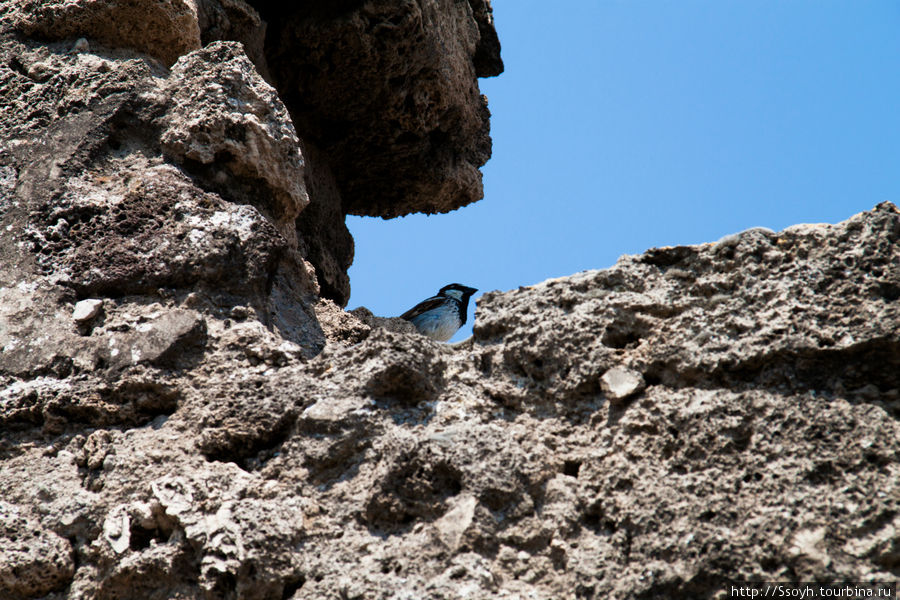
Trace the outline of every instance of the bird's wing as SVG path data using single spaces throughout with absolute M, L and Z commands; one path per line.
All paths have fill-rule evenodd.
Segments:
M 441 296 L 434 296 L 423 301 L 401 315 L 400 318 L 407 320 L 409 320 L 423 313 L 438 307 L 442 305 L 447 299 Z

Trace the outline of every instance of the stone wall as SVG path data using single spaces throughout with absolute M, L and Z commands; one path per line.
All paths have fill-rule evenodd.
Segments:
M 865 581 L 900 576 L 900 212 L 888 202 L 837 225 L 801 225 L 777 233 L 757 228 L 702 246 L 662 248 L 623 258 L 613 267 L 481 297 L 471 340 L 451 346 L 421 338 L 406 322 L 344 311 L 353 246 L 342 220 L 347 213 L 384 216 L 449 210 L 481 198 L 479 166 L 489 157 L 488 114 L 476 80 L 503 70 L 488 1 L 307 2 L 286 12 L 285 3 L 220 0 L 0 2 L 0 504 L 0 597 L 52 599 L 724 598 L 729 580 Z

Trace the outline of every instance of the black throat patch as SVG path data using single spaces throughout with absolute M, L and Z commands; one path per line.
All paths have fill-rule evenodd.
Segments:
M 459 312 L 460 326 L 464 325 L 467 320 L 468 305 L 470 297 L 470 294 L 464 294 L 461 300 L 455 300 Z

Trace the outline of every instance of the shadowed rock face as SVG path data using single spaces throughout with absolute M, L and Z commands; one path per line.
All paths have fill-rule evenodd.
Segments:
M 621 259 L 615 266 L 481 297 L 472 340 L 450 347 L 417 335 L 406 321 L 341 310 L 352 243 L 342 225 L 341 193 L 352 185 L 330 164 L 337 151 L 297 137 L 283 95 L 266 82 L 265 20 L 241 0 L 202 0 L 194 13 L 203 48 L 141 37 L 141 26 L 107 38 L 96 15 L 135 18 L 139 4 L 94 2 L 47 3 L 49 12 L 22 13 L 17 2 L 0 8 L 0 287 L 0 598 L 205 598 L 292 599 L 397 598 L 709 598 L 727 594 L 726 580 L 895 581 L 900 573 L 900 211 L 888 202 L 837 225 L 799 225 L 778 233 L 756 228 L 701 246 L 661 248 Z M 394 3 L 400 15 L 456 22 L 457 42 L 470 48 L 478 75 L 501 68 L 489 35 L 489 4 Z M 386 4 L 345 2 L 286 16 L 277 28 L 318 19 L 344 45 L 341 23 L 354 32 L 364 14 L 388 15 Z M 363 43 L 409 42 L 406 18 L 383 17 Z M 170 37 L 185 13 L 172 1 L 152 6 L 153 19 L 172 18 Z M 75 43 L 54 9 L 84 25 L 87 42 Z M 410 72 L 410 85 L 432 90 L 433 79 Z M 413 189 L 423 180 L 398 176 L 398 185 Z
M 491 155 L 487 101 L 479 92 L 477 77 L 497 75 L 503 70 L 489 3 L 446 0 L 366 2 L 308 2 L 303 4 L 254 2 L 269 24 L 265 51 L 271 73 L 302 137 L 318 145 L 329 158 L 341 192 L 344 213 L 390 218 L 415 212 L 435 213 L 450 211 L 480 199 L 483 193 L 479 169 Z
M 315 269 L 320 294 L 344 306 L 351 294 L 346 272 L 353 260 L 353 241 L 343 222 L 347 213 L 389 217 L 416 212 L 446 212 L 482 198 L 480 166 L 491 156 L 487 102 L 478 92 L 477 77 L 495 75 L 503 70 L 489 2 L 307 3 L 288 9 L 289 4 L 230 0 L 171 1 L 155 3 L 80 0 L 76 2 L 5 2 L 0 21 L 12 44 L 7 47 L 7 97 L 19 99 L 8 107 L 7 116 L 25 107 L 12 129 L 37 131 L 54 120 L 52 136 L 97 126 L 104 110 L 119 131 L 108 136 L 125 156 L 139 147 L 151 156 L 161 154 L 188 174 L 205 190 L 268 211 L 283 238 Z M 241 42 L 190 57 L 191 52 L 219 40 Z M 55 123 L 55 116 L 71 116 L 88 108 L 79 125 Z M 132 94 L 126 109 L 121 105 L 130 91 L 152 87 L 154 97 Z M 237 71 L 220 67 L 228 61 L 223 52 L 242 62 Z M 121 151 L 125 137 L 141 137 Z M 293 116 L 293 123 L 283 113 L 282 98 Z M 297 217 L 310 201 L 308 190 L 315 187 L 311 206 Z M 147 70 L 141 75 L 135 70 L 141 61 Z M 275 112 L 268 116 L 264 106 L 274 106 Z M 304 139 L 297 141 L 294 123 Z M 276 94 L 263 80 L 278 87 Z

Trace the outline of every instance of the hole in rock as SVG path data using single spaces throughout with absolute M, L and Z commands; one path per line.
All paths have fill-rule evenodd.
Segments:
M 615 522 L 610 519 L 605 515 L 599 501 L 586 509 L 582 521 L 588 529 L 598 535 L 610 535 L 615 534 L 618 528 Z
M 577 478 L 581 467 L 581 461 L 575 460 L 565 460 L 563 468 L 563 474 L 572 477 Z
M 235 574 L 228 572 L 221 574 L 214 584 L 210 596 L 216 598 L 230 598 L 234 597 L 234 591 L 237 586 L 237 578 Z
M 751 472 L 753 473 L 748 473 L 741 479 L 745 483 L 755 483 L 761 481 L 763 477 L 759 472 Z
M 891 302 L 897 300 L 900 296 L 900 286 L 890 283 L 882 283 L 880 287 L 880 292 L 883 298 L 887 301 Z
M 446 501 L 460 493 L 462 489 L 461 475 L 452 465 L 442 462 L 414 461 L 403 464 L 382 483 L 380 491 L 371 497 L 366 508 L 366 520 L 370 526 L 390 533 L 406 528 L 416 521 L 433 521 L 445 513 L 447 509 Z
M 644 372 L 644 378 L 647 386 L 652 386 L 660 384 L 662 380 L 660 375 L 656 373 L 652 372 Z
M 281 596 L 282 600 L 289 600 L 298 590 L 302 588 L 306 581 L 306 579 L 302 574 L 294 578 L 286 581 Z
M 608 325 L 601 340 L 602 344 L 610 348 L 621 349 L 631 346 L 636 345 L 645 334 L 650 327 L 640 320 L 635 318 L 631 315 L 624 315 L 619 318 Z
M 155 540 L 160 543 L 166 543 L 167 537 L 161 529 L 157 527 L 147 529 L 132 521 L 130 532 L 130 537 L 129 546 L 131 550 L 138 551 L 148 548 L 153 540 Z
M 601 342 L 608 347 L 619 349 L 625 348 L 631 344 L 633 344 L 640 340 L 640 336 L 635 332 L 627 330 L 614 329 L 611 327 L 604 335 Z

